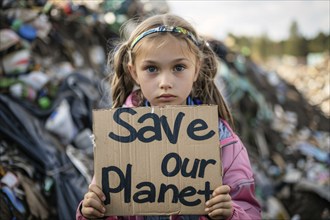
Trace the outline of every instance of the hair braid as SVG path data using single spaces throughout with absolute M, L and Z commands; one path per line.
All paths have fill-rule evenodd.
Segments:
M 129 61 L 129 57 L 128 50 L 129 52 L 129 47 L 126 42 L 118 46 L 114 56 L 112 60 L 110 60 L 110 64 L 113 68 L 113 75 L 111 78 L 111 87 L 113 103 L 113 107 L 120 107 L 124 104 L 125 100 L 132 90 L 134 85 L 134 80 L 132 79 L 130 74 L 129 74 L 127 65 Z
M 199 47 L 202 52 L 201 58 L 202 58 L 200 74 L 194 86 L 193 96 L 195 96 L 201 99 L 203 103 L 213 104 L 218 105 L 218 112 L 219 116 L 229 122 L 232 126 L 234 125 L 232 116 L 226 103 L 223 97 L 215 84 L 214 79 L 217 74 L 217 67 L 218 65 L 215 53 L 213 51 L 209 46 L 207 42 L 202 41 L 202 45 Z

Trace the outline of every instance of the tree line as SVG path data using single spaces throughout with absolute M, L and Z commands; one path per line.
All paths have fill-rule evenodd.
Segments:
M 298 23 L 294 20 L 291 24 L 289 32 L 289 37 L 285 40 L 278 41 L 274 41 L 269 38 L 266 33 L 259 37 L 236 36 L 232 34 L 229 34 L 228 37 L 234 39 L 235 45 L 234 50 L 238 50 L 246 56 L 250 56 L 258 60 L 265 60 L 270 57 L 275 56 L 280 57 L 284 55 L 289 55 L 305 59 L 309 53 L 330 53 L 330 34 L 320 32 L 313 38 L 308 39 L 303 36 L 299 31 Z

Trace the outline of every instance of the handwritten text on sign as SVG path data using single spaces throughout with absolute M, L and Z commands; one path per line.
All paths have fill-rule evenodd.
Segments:
M 204 202 L 209 199 L 213 189 L 221 184 L 221 167 L 220 160 L 217 110 L 216 106 L 207 106 L 183 107 L 149 108 L 121 108 L 109 110 L 94 111 L 94 132 L 96 145 L 95 152 L 95 174 L 97 182 L 107 197 L 105 203 L 108 215 L 147 215 L 180 213 L 181 214 L 204 214 Z

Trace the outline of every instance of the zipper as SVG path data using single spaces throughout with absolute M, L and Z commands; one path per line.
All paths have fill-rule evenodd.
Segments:
M 238 142 L 236 139 L 235 141 L 233 141 L 221 146 L 221 148 L 225 147 L 229 145 L 234 144 Z

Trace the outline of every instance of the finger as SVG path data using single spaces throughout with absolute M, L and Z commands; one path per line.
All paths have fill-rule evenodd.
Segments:
M 105 207 L 101 201 L 99 201 L 99 198 L 88 197 L 83 200 L 83 209 L 84 207 L 89 208 L 89 207 L 94 209 L 95 210 L 96 210 L 101 213 L 104 213 L 105 211 Z
M 219 195 L 218 195 L 209 200 L 205 203 L 206 207 L 209 207 L 207 208 L 211 207 L 216 204 L 219 203 L 231 201 L 231 196 L 228 194 L 221 194 Z
M 95 209 L 92 207 L 83 207 L 82 209 L 82 213 L 84 217 L 89 218 L 96 218 L 103 217 L 104 215 L 104 213 L 100 212 L 96 209 Z
M 232 212 L 232 210 L 230 209 L 217 209 L 215 210 L 214 210 L 208 214 L 212 219 L 226 219 L 231 216 Z
M 223 202 L 215 204 L 213 206 L 205 208 L 205 211 L 209 213 L 217 209 L 231 209 L 232 207 L 232 202 L 230 201 L 226 202 Z
M 223 185 L 218 187 L 213 191 L 212 196 L 214 196 L 222 194 L 227 194 L 229 193 L 231 188 L 229 188 L 231 187 L 227 185 Z
M 101 199 L 100 199 L 96 193 L 92 192 L 87 192 L 84 197 L 84 201 L 85 199 L 86 201 L 90 199 L 93 199 L 99 202 L 100 203 L 102 203 Z
M 94 192 L 101 200 L 102 201 L 106 200 L 105 199 L 105 196 L 100 187 L 95 184 L 90 184 L 89 186 L 89 190 L 90 192 Z

